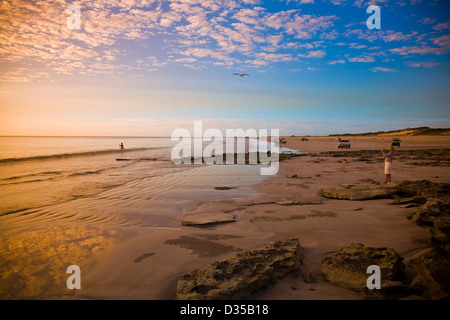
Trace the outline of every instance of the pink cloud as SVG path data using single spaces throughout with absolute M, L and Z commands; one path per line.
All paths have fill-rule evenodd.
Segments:
M 309 51 L 307 55 L 303 55 L 303 57 L 310 58 L 323 58 L 326 54 L 326 52 L 322 50 L 312 50 L 314 51 Z
M 400 32 L 396 32 L 398 33 L 390 33 L 382 38 L 383 40 L 387 42 L 396 41 L 404 41 L 409 40 L 413 37 L 417 35 L 417 32 L 413 32 L 410 34 L 405 35 Z
M 450 29 L 450 23 L 448 22 L 444 22 L 446 23 L 440 23 L 434 26 L 433 27 L 434 30 L 440 31 Z
M 411 62 L 407 64 L 411 67 L 416 67 L 414 68 L 421 67 L 430 68 L 441 65 L 441 63 L 433 62 Z
M 382 67 L 375 67 L 371 69 L 374 72 L 398 72 L 398 70 L 390 68 Z
M 357 62 L 368 63 L 373 62 L 375 61 L 374 57 L 370 56 L 357 56 L 359 57 L 354 57 L 347 59 L 351 62 Z
M 431 39 L 435 45 L 442 47 L 450 48 L 450 35 L 444 35 L 439 37 Z
M 440 55 L 445 54 L 448 50 L 444 48 L 425 47 L 411 46 L 412 47 L 403 46 L 403 47 L 391 49 L 389 51 L 393 53 L 396 53 L 401 55 L 416 54 L 433 54 Z

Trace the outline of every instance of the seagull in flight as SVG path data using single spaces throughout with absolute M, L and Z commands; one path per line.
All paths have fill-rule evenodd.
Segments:
M 249 76 L 249 74 L 245 74 L 244 72 L 244 74 L 238 73 L 234 73 L 234 75 L 239 75 L 240 77 Z

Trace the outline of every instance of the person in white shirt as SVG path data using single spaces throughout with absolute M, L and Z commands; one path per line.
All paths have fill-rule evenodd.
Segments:
M 383 183 L 385 184 L 389 182 L 391 182 L 391 171 L 394 155 L 394 148 L 391 146 L 389 146 L 388 150 L 390 151 L 386 155 L 382 149 L 381 152 L 385 160 L 385 180 Z

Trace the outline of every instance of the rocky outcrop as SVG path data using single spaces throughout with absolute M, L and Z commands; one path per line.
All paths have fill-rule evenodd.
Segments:
M 446 183 L 435 183 L 431 181 L 427 180 L 409 181 L 406 180 L 398 185 L 399 190 L 398 195 L 401 197 L 413 197 L 417 196 L 428 197 L 437 197 L 441 196 L 446 197 L 450 195 L 450 184 Z
M 177 289 L 177 299 L 182 300 L 201 300 L 234 299 L 242 299 L 270 284 L 275 279 L 284 277 L 289 274 L 294 273 L 299 273 L 301 266 L 302 250 L 298 239 L 293 238 L 270 243 L 266 248 L 241 252 L 224 260 L 218 261 L 185 275 L 178 280 Z
M 420 202 L 424 203 L 423 198 L 431 197 L 435 197 L 438 195 L 450 195 L 450 184 L 444 183 L 436 183 L 426 180 L 421 180 L 417 181 L 404 181 L 399 184 L 382 184 L 380 185 L 372 184 L 343 185 L 339 188 L 326 188 L 321 190 L 322 197 L 346 200 L 360 200 L 383 199 L 393 198 L 397 200 L 404 198 L 414 198 L 416 202 Z
M 420 180 L 418 181 L 404 181 L 397 185 L 345 185 L 341 188 L 322 189 L 322 195 L 328 198 L 352 200 L 364 200 L 386 198 L 394 198 L 392 205 L 399 205 L 403 207 L 418 207 L 407 217 L 413 222 L 429 231 L 431 236 L 428 247 L 411 260 L 408 265 L 412 270 L 412 281 L 410 286 L 400 286 L 408 290 L 412 289 L 426 299 L 449 299 L 450 290 L 450 183 L 435 183 L 428 180 Z M 323 263 L 324 276 L 333 282 L 342 284 L 347 287 L 360 288 L 365 287 L 363 280 L 364 273 L 363 266 L 351 265 L 357 255 L 359 259 L 366 254 L 355 254 L 359 250 L 346 248 L 339 254 L 327 258 Z M 337 268 L 336 266 L 342 263 L 343 267 Z M 392 288 L 392 281 L 387 287 Z M 361 259 L 366 263 L 367 257 Z M 400 287 L 394 285 L 395 291 Z M 357 274 L 359 274 L 359 280 L 355 278 Z M 357 251 L 351 253 L 352 249 Z M 358 271 L 353 273 L 353 269 Z
M 450 166 L 450 149 L 432 149 L 402 150 L 397 148 L 395 151 L 395 159 L 401 161 L 408 161 L 406 164 L 418 166 Z M 341 150 L 339 151 L 326 151 L 315 154 L 310 154 L 311 157 L 325 157 L 344 158 L 359 161 L 366 161 L 370 163 L 381 163 L 385 160 L 380 155 L 380 150 Z
M 411 213 L 408 217 L 413 222 L 429 231 L 431 236 L 431 240 L 427 249 L 422 252 L 415 258 L 410 261 L 409 265 L 413 270 L 415 275 L 411 285 L 418 290 L 422 291 L 424 297 L 430 299 L 448 299 L 450 292 L 450 216 L 449 197 L 437 196 L 441 198 L 429 198 L 425 204 Z
M 423 206 L 419 208 L 409 215 L 408 218 L 413 222 L 429 231 L 432 238 L 432 242 L 445 245 L 450 243 L 450 199 L 445 199 L 429 198 Z
M 389 184 L 385 185 L 376 185 L 372 184 L 368 185 L 364 184 L 365 185 L 345 185 L 340 188 L 330 188 L 322 189 L 321 192 L 322 196 L 329 198 L 347 200 L 362 200 L 381 199 L 385 199 L 392 198 L 399 192 L 398 185 Z
M 412 259 L 408 265 L 414 270 L 415 275 L 412 281 L 411 286 L 422 293 L 423 297 L 434 300 L 441 299 L 448 299 L 450 290 L 450 251 L 448 246 L 435 246 L 426 249 L 414 259 Z
M 207 202 L 202 201 L 198 202 L 196 206 L 192 209 L 184 213 L 181 219 L 181 225 L 186 226 L 203 227 L 216 225 L 225 223 L 236 222 L 237 215 L 242 207 L 232 201 L 220 200 L 219 201 Z
M 274 161 L 279 161 L 288 160 L 292 158 L 303 156 L 307 156 L 307 153 L 292 153 L 292 152 L 272 154 L 269 150 L 262 160 L 260 157 L 260 152 L 244 153 L 222 154 L 221 164 L 228 164 L 232 163 L 237 164 L 261 164 L 263 159 L 265 161 L 266 157 L 270 157 Z M 191 163 L 194 163 L 197 159 L 197 162 L 202 163 L 209 162 L 211 163 L 218 160 L 214 157 L 207 158 L 203 157 L 200 159 L 193 156 L 191 158 Z M 220 157 L 217 154 L 216 157 Z M 234 159 L 231 161 L 228 159 Z
M 218 212 L 212 211 L 214 212 L 204 212 L 187 214 L 182 218 L 181 223 L 184 226 L 198 226 L 198 227 L 225 223 L 232 222 L 236 221 L 235 215 L 231 213 Z
M 366 247 L 362 244 L 352 244 L 342 248 L 336 252 L 330 254 L 323 259 L 321 263 L 321 270 L 325 279 L 333 283 L 346 288 L 358 291 L 365 291 L 367 288 L 367 280 L 370 275 L 366 273 L 369 266 L 376 265 L 380 268 L 381 274 L 381 283 L 386 282 L 397 281 L 403 274 L 405 267 L 402 262 L 402 258 L 394 249 L 384 248 Z
M 411 286 L 422 292 L 422 296 L 428 299 L 448 299 L 450 292 L 450 184 L 446 183 L 434 183 L 427 180 L 419 181 L 405 181 L 400 184 L 400 195 L 426 199 L 421 206 L 408 215 L 408 219 L 429 231 L 431 237 L 427 248 L 425 249 L 409 262 L 408 266 L 413 270 L 414 276 L 412 280 Z

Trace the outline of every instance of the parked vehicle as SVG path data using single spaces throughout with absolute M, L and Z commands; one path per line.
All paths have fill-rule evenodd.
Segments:
M 301 140 L 302 141 L 308 141 L 308 139 L 303 137 Z
M 351 145 L 350 140 L 346 139 L 341 139 L 337 140 L 339 141 L 337 145 L 337 148 L 351 148 Z
M 396 146 L 400 147 L 400 142 L 402 141 L 398 138 L 393 138 L 391 144 L 392 146 Z

